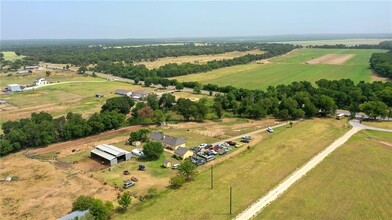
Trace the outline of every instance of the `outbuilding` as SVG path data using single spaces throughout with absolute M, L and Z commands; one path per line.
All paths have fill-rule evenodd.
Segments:
M 7 91 L 12 92 L 18 92 L 22 91 L 22 89 L 20 85 L 18 84 L 9 84 L 7 87 Z
M 39 86 L 48 84 L 48 81 L 44 78 L 40 77 L 39 79 L 38 77 L 34 83 L 36 86 Z
M 170 168 L 172 166 L 171 161 L 166 159 L 165 158 L 163 165 L 165 166 L 163 167 Z
M 105 144 L 101 144 L 101 145 L 96 146 L 96 149 L 91 150 L 91 157 L 94 158 L 99 158 L 104 159 L 105 162 L 109 162 L 110 165 L 114 165 L 122 161 L 126 161 L 131 159 L 131 153 L 127 151 L 112 145 Z
M 132 91 L 125 90 L 121 89 L 117 89 L 115 92 L 115 94 L 127 96 L 131 97 L 132 95 Z

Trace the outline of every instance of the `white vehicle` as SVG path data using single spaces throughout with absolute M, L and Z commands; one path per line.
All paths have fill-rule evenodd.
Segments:
M 203 143 L 199 145 L 201 148 L 206 148 L 208 145 L 209 144 Z
M 209 152 L 214 155 L 217 155 L 217 152 L 214 150 L 210 150 Z
M 268 127 L 267 130 L 268 132 L 273 133 L 273 129 L 270 127 Z
M 139 157 L 144 157 L 144 154 L 142 150 L 138 149 L 133 149 L 131 152 L 135 155 Z
M 172 169 L 178 169 L 180 166 L 180 164 L 174 164 L 172 167 Z

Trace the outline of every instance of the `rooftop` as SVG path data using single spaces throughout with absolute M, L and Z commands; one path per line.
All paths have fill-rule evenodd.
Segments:
M 168 135 L 166 135 L 161 132 L 154 132 L 150 134 L 149 138 L 156 141 L 173 146 L 177 146 L 185 143 L 185 139 L 183 137 L 179 137 L 179 138 Z
M 182 156 L 186 154 L 188 151 L 188 149 L 184 147 L 178 147 L 174 152 L 174 153 Z
M 98 149 L 94 149 L 90 151 L 95 154 L 100 156 L 101 157 L 106 159 L 109 160 L 115 159 L 116 157 L 112 155 L 102 151 Z

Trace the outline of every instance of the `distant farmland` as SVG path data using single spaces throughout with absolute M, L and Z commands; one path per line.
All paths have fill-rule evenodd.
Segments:
M 284 56 L 274 58 L 263 64 L 257 64 L 255 63 L 243 65 L 224 68 L 204 73 L 187 75 L 173 78 L 179 81 L 197 81 L 203 83 L 210 83 L 222 86 L 232 86 L 253 89 L 264 89 L 271 85 L 274 86 L 281 84 L 289 84 L 295 81 L 309 81 L 313 83 L 320 79 L 328 79 L 330 80 L 348 78 L 356 82 L 363 81 L 372 81 L 372 72 L 369 68 L 369 60 L 372 53 L 377 52 L 383 52 L 383 50 L 361 49 L 298 49 Z M 341 64 L 305 64 L 313 59 L 324 56 L 329 54 L 344 55 L 351 54 L 350 58 Z
M 2 51 L 1 53 L 5 54 L 4 55 L 4 60 L 13 61 L 20 59 L 21 59 L 26 56 L 20 56 L 16 55 L 16 53 L 12 51 Z
M 391 170 L 392 164 L 392 136 L 389 132 L 362 131 L 354 136 L 344 145 L 335 151 L 318 166 L 307 174 L 304 178 L 297 183 L 280 198 L 264 209 L 255 219 L 358 219 L 392 219 L 392 192 L 391 188 L 392 178 L 392 174 Z
M 143 64 L 149 69 L 159 68 L 161 66 L 171 63 L 175 63 L 179 64 L 184 63 L 199 63 L 201 64 L 206 63 L 209 61 L 216 60 L 231 59 L 249 54 L 259 54 L 263 53 L 262 51 L 258 50 L 252 50 L 248 51 L 236 51 L 218 54 L 204 55 L 187 56 L 171 57 L 160 58 L 154 61 L 148 61 L 136 63 L 137 64 Z

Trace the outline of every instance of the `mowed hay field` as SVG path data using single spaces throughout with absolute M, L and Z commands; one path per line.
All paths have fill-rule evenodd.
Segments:
M 197 63 L 201 64 L 206 63 L 209 61 L 216 60 L 231 59 L 249 54 L 262 54 L 263 52 L 259 50 L 252 50 L 250 51 L 236 51 L 219 54 L 203 55 L 188 56 L 170 57 L 160 58 L 154 61 L 148 61 L 136 63 L 137 64 L 142 64 L 146 66 L 147 68 L 151 69 L 158 68 L 161 66 L 171 63 L 175 63 L 179 64 L 184 63 Z
M 2 51 L 1 53 L 5 54 L 4 55 L 4 59 L 8 61 L 14 61 L 18 59 L 21 59 L 26 56 L 21 56 L 15 55 L 17 54 L 13 51 Z
M 251 143 L 252 148 L 232 157 L 228 159 L 214 167 L 214 190 L 210 189 L 210 170 L 199 173 L 195 181 L 186 184 L 178 190 L 169 190 L 155 199 L 133 206 L 124 214 L 115 214 L 114 219 L 154 219 L 158 217 L 162 219 L 229 219 L 233 217 L 229 215 L 229 186 L 233 186 L 233 215 L 239 213 L 295 170 L 349 129 L 344 120 L 338 121 L 331 119 L 315 119 L 301 122 L 291 128 L 285 127 L 276 129 L 274 134 L 262 133 L 254 136 L 255 139 L 260 139 L 260 143 Z
M 313 83 L 320 79 L 325 79 L 334 80 L 348 78 L 356 82 L 363 81 L 372 81 L 372 72 L 369 68 L 369 60 L 372 53 L 377 52 L 383 52 L 383 50 L 359 49 L 297 49 L 283 56 L 270 59 L 268 64 L 258 64 L 254 63 L 224 68 L 204 73 L 187 75 L 173 78 L 179 81 L 196 81 L 207 84 L 207 83 L 216 84 L 222 86 L 232 86 L 251 89 L 264 89 L 270 86 L 275 86 L 281 84 L 289 84 L 295 81 L 309 81 Z M 306 62 L 316 58 L 324 56 L 329 54 L 346 55 L 352 55 L 350 59 L 341 64 L 305 64 Z
M 362 131 L 355 135 L 344 145 L 334 152 L 306 176 L 292 187 L 280 198 L 268 206 L 258 215 L 256 219 L 392 219 L 392 191 L 391 187 L 392 179 L 392 133 L 371 131 Z

